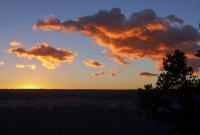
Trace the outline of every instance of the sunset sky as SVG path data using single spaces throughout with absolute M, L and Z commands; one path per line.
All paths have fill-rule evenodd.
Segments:
M 163 72 L 162 65 L 162 59 L 166 53 L 173 53 L 175 49 L 179 49 L 185 53 L 188 57 L 188 64 L 193 67 L 196 75 L 200 75 L 200 59 L 195 57 L 196 50 L 200 50 L 200 30 L 198 29 L 200 21 L 200 0 L 185 0 L 181 1 L 177 0 L 101 0 L 6 0 L 0 0 L 0 15 L 1 19 L 0 28 L 0 88 L 6 89 L 9 88 L 35 88 L 58 89 L 136 89 L 143 86 L 148 83 L 152 83 L 154 87 L 157 79 L 157 75 Z

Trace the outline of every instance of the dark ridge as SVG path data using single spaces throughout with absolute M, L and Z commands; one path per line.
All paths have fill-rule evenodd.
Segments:
M 69 97 L 77 98 L 92 99 L 111 100 L 130 101 L 132 101 L 136 99 L 136 95 L 137 91 L 135 90 L 101 90 L 95 89 L 97 90 L 87 89 L 63 89 L 3 89 L 1 90 L 0 91 L 0 100 L 22 100 L 20 99 L 26 100 L 45 99 L 51 98 L 52 99 L 61 99 Z

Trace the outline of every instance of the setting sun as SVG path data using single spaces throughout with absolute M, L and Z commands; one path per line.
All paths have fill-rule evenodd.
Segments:
M 35 84 L 27 84 L 20 86 L 20 89 L 40 89 L 41 87 Z

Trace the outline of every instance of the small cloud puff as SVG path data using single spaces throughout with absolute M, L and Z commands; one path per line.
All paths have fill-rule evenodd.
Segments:
M 110 77 L 115 77 L 117 75 L 113 73 L 112 74 L 111 72 Z
M 36 69 L 36 65 L 31 64 L 29 65 L 18 64 L 14 67 L 21 68 L 27 68 L 25 67 L 32 69 Z
M 99 62 L 95 60 L 90 59 L 88 60 L 83 61 L 84 64 L 88 66 L 90 66 L 96 68 L 102 68 L 106 65 L 99 63 L 101 62 Z
M 14 47 L 21 47 L 23 45 L 19 42 L 17 41 L 14 41 L 10 42 L 10 45 Z
M 110 71 L 113 73 L 119 73 L 119 70 L 115 68 L 111 68 Z
M 148 77 L 159 76 L 157 74 L 153 74 L 148 72 L 142 72 L 137 75 L 139 76 L 143 76 Z
M 101 71 L 98 73 L 92 74 L 92 76 L 101 76 L 106 72 Z

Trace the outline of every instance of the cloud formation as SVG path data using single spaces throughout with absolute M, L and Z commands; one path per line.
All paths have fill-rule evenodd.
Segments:
M 143 76 L 148 77 L 159 76 L 157 74 L 153 74 L 148 72 L 142 72 L 137 75 L 139 76 Z
M 117 63 L 123 65 L 130 65 L 130 63 L 124 60 L 126 58 L 123 58 L 116 54 L 113 54 L 111 50 L 105 50 L 101 53 L 103 53 L 103 55 L 108 57 Z
M 62 48 L 53 48 L 51 45 L 46 43 L 41 43 L 43 44 L 37 44 L 37 45 L 33 47 L 28 50 L 26 50 L 20 47 L 18 48 L 11 48 L 6 52 L 10 53 L 14 53 L 17 54 L 18 57 L 24 57 L 29 59 L 36 58 L 42 62 L 42 65 L 49 69 L 54 69 L 60 65 L 60 64 L 65 62 L 72 63 L 74 56 L 77 56 L 77 53 L 75 52 L 71 52 L 70 50 Z
M 36 65 L 30 64 L 31 65 L 18 64 L 16 65 L 15 66 L 15 67 L 20 68 L 27 68 L 25 67 L 32 69 L 36 69 Z
M 119 70 L 115 68 L 111 68 L 110 71 L 113 73 L 119 73 Z
M 101 71 L 98 73 L 92 74 L 92 76 L 101 76 L 106 72 Z
M 88 60 L 83 61 L 84 64 L 88 66 L 90 66 L 96 68 L 103 68 L 105 65 L 95 60 L 90 59 Z
M 117 75 L 113 73 L 112 74 L 111 72 L 110 77 L 115 77 Z
M 0 65 L 4 65 L 5 63 L 2 61 L 0 61 Z
M 14 41 L 10 42 L 10 45 L 14 47 L 21 47 L 23 45 L 19 42 L 17 41 Z
M 151 9 L 145 9 L 136 13 L 132 13 L 130 17 L 126 18 L 119 8 L 114 8 L 109 11 L 107 10 L 101 10 L 95 14 L 87 16 L 80 17 L 76 20 L 68 20 L 64 22 L 60 22 L 59 19 L 52 17 L 48 18 L 43 21 L 39 20 L 34 24 L 33 28 L 36 29 L 49 30 L 66 31 L 70 31 L 72 32 L 77 31 L 85 35 L 92 37 L 99 45 L 107 47 L 109 50 L 104 52 L 114 61 L 120 64 L 130 64 L 129 62 L 125 62 L 122 56 L 126 58 L 130 58 L 134 60 L 141 58 L 147 57 L 153 60 L 162 61 L 162 59 L 166 53 L 173 53 L 174 49 L 178 49 L 184 52 L 188 55 L 189 60 L 194 59 L 194 55 L 192 55 L 196 53 L 196 50 L 200 50 L 200 45 L 196 44 L 200 41 L 200 35 L 197 29 L 190 25 L 186 25 L 182 19 L 177 17 L 174 15 L 169 15 L 165 17 L 161 17 L 157 16 L 155 12 Z M 188 66 L 194 66 L 193 64 Z M 195 67 L 196 69 L 200 67 Z

